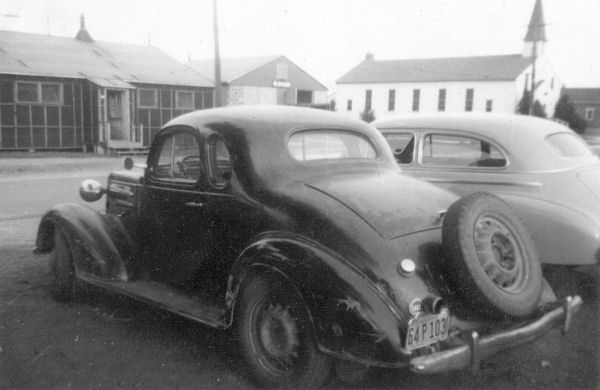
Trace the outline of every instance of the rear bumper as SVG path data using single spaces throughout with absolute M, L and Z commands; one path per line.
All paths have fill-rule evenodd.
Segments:
M 413 372 L 423 374 L 432 374 L 464 369 L 470 367 L 473 371 L 478 371 L 480 361 L 497 353 L 502 350 L 533 340 L 539 337 L 551 329 L 561 326 L 563 334 L 569 330 L 573 315 L 578 312 L 582 304 L 582 299 L 578 296 L 566 298 L 561 306 L 547 313 L 538 319 L 522 327 L 494 334 L 480 338 L 477 332 L 472 332 L 469 343 L 461 346 L 415 358 L 410 360 L 410 367 Z

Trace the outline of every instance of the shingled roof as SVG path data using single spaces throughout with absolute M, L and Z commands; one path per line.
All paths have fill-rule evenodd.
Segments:
M 73 78 L 85 78 L 101 85 L 126 87 L 128 82 L 203 87 L 214 87 L 213 83 L 186 65 L 178 62 L 159 49 L 151 46 L 95 41 L 84 41 L 74 38 L 50 36 L 37 34 L 8 31 L 0 31 L 0 74 Z
M 589 103 L 600 104 L 600 88 L 565 88 L 562 93 L 568 95 L 571 101 L 575 103 Z
M 501 55 L 466 57 L 394 60 L 366 60 L 361 63 L 337 80 L 337 84 L 395 83 L 410 82 L 472 81 L 502 81 L 515 80 L 531 63 L 531 59 L 525 58 L 521 54 Z

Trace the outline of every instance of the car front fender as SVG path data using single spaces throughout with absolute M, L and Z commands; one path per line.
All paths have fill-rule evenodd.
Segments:
M 398 352 L 402 350 L 402 342 L 399 330 L 402 319 L 395 304 L 378 288 L 377 283 L 335 253 L 308 239 L 283 233 L 265 234 L 245 250 L 235 263 L 228 282 L 227 303 L 233 320 L 237 296 L 243 283 L 257 273 L 267 272 L 274 273 L 287 280 L 303 299 L 307 307 L 315 332 L 316 341 L 321 351 L 336 357 L 379 366 L 392 365 L 397 366 Z
M 63 232 L 68 241 L 77 273 L 96 278 L 126 281 L 134 274 L 134 244 L 119 218 L 113 215 L 105 215 L 86 207 L 72 203 L 66 203 L 55 206 L 42 217 L 38 228 L 35 253 L 48 253 L 54 248 L 54 233 L 57 228 Z

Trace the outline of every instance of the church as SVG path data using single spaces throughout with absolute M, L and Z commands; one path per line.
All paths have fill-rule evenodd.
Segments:
M 545 25 L 541 0 L 536 0 L 525 37 L 522 53 L 480 56 L 419 59 L 376 60 L 373 54 L 367 54 L 364 60 L 336 81 L 336 96 L 337 110 L 351 117 L 361 117 L 361 112 L 372 111 L 377 120 L 411 112 L 484 112 L 513 113 L 518 112 L 519 102 L 533 90 L 533 99 L 524 98 L 530 102 L 537 101 L 548 117 L 553 115 L 555 105 L 560 96 L 562 85 L 557 78 L 544 54 L 546 39 Z

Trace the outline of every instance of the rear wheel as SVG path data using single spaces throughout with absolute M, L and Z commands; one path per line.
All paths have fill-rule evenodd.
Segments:
M 540 262 L 533 242 L 524 225 L 505 202 L 493 195 L 480 192 L 460 199 L 449 208 L 443 224 L 443 245 L 449 261 L 448 276 L 455 289 L 479 311 L 494 314 L 503 314 L 519 317 L 531 314 L 538 304 L 541 296 L 543 279 Z
M 319 387 L 327 378 L 331 365 L 330 359 L 318 351 L 314 338 L 312 325 L 309 319 L 307 309 L 294 288 L 277 276 L 256 275 L 243 286 L 239 303 L 237 321 L 239 336 L 245 359 L 248 365 L 251 379 L 257 384 L 264 387 L 295 388 L 307 389 Z
M 50 293 L 54 299 L 60 302 L 67 302 L 72 301 L 75 297 L 75 288 L 76 284 L 75 277 L 75 272 L 72 254 L 66 238 L 61 230 L 57 226 L 54 233 L 54 248 L 50 255 L 50 267 L 52 279 L 50 289 Z

